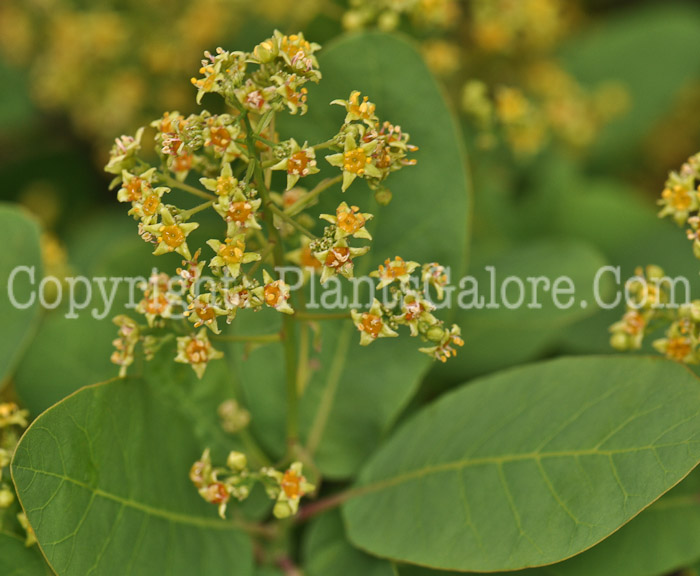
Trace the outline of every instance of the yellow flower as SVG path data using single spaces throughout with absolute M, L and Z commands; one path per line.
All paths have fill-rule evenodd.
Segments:
M 175 361 L 181 363 L 190 364 L 192 368 L 201 380 L 209 361 L 223 357 L 223 353 L 214 349 L 209 341 L 206 328 L 202 328 L 197 334 L 177 338 L 177 354 Z

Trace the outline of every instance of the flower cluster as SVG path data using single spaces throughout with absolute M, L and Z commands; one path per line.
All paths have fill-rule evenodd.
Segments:
M 648 266 L 645 277 L 637 270 L 638 281 L 632 282 L 629 287 L 630 298 L 627 304 L 627 311 L 621 320 L 611 326 L 611 346 L 621 350 L 632 350 L 641 348 L 644 336 L 659 326 L 666 326 L 664 337 L 653 341 L 654 348 L 668 358 L 688 364 L 700 363 L 700 301 L 693 301 L 676 307 L 665 306 L 669 301 L 670 280 L 664 276 L 663 270 L 655 266 Z M 659 217 L 671 217 L 680 226 L 688 224 L 687 236 L 693 243 L 693 253 L 700 259 L 700 188 L 696 185 L 700 177 L 700 154 L 696 154 L 683 164 L 680 170 L 671 172 L 667 180 L 659 202 L 660 208 Z
M 675 307 L 670 306 L 670 283 L 663 270 L 656 266 L 648 266 L 645 271 L 638 269 L 635 276 L 628 284 L 627 290 L 630 296 L 627 303 L 627 309 L 621 320 L 610 326 L 611 337 L 610 342 L 612 347 L 622 351 L 640 349 L 646 336 L 665 326 L 663 337 L 655 339 L 652 344 L 655 349 L 670 359 L 687 364 L 696 364 L 700 362 L 700 301 L 695 301 Z
M 304 114 L 307 110 L 306 83 L 321 81 L 316 54 L 320 47 L 300 34 L 287 35 L 277 31 L 250 52 L 206 51 L 199 77 L 192 80 L 199 102 L 207 93 L 221 96 L 230 109 L 217 115 L 204 110 L 188 116 L 170 110 L 151 123 L 157 164 L 145 160 L 144 128 L 116 140 L 105 170 L 114 176 L 111 186 L 117 190 L 117 200 L 130 205 L 129 213 L 138 223 L 139 236 L 152 246 L 154 255 L 176 253 L 184 259 L 173 282 L 166 274 L 155 274 L 142 284 L 143 298 L 135 309 L 145 318 L 145 325 L 123 315 L 115 319 L 119 332 L 112 360 L 119 365 L 122 376 L 133 361 L 140 342 L 148 359 L 170 335 L 162 329 L 178 332 L 176 362 L 189 364 L 201 379 L 209 362 L 222 356 L 209 340 L 221 336 L 221 322 L 232 323 L 240 309 L 259 310 L 265 307 L 293 316 L 290 287 L 269 269 L 270 263 L 280 267 L 287 258 L 319 271 L 322 284 L 335 274 L 349 278 L 353 276 L 354 259 L 366 253 L 370 246 L 350 247 L 352 239 L 372 240 L 366 225 L 373 217 L 342 201 L 334 214 L 320 215 L 328 224 L 319 238 L 309 230 L 316 222 L 304 211 L 314 204 L 319 194 L 340 182 L 343 193 L 357 178 L 364 179 L 383 204 L 392 197 L 383 183 L 392 172 L 416 163 L 407 154 L 417 150 L 400 126 L 378 119 L 375 105 L 355 90 L 348 99 L 331 102 L 345 108 L 345 118 L 337 133 L 319 144 L 280 139 L 274 128 L 276 113 Z M 194 250 L 190 236 L 201 227 L 193 218 L 199 212 L 212 209 L 224 223 L 225 235 L 207 233 L 208 238 Z M 317 155 L 330 149 L 325 155 L 326 164 L 340 169 L 340 176 L 323 180 L 310 191 L 297 185 L 320 172 Z M 188 209 L 165 202 L 175 188 L 205 201 Z M 286 182 L 281 193 L 271 189 L 273 172 L 286 171 Z M 286 242 L 298 243 L 299 248 L 289 251 Z M 200 186 L 190 183 L 196 173 Z
M 302 497 L 314 492 L 315 488 L 303 475 L 303 468 L 301 462 L 293 462 L 284 472 L 271 467 L 263 467 L 256 471 L 250 470 L 247 457 L 243 453 L 235 451 L 230 452 L 224 467 L 213 467 L 209 450 L 205 450 L 201 458 L 192 465 L 190 472 L 190 478 L 202 498 L 209 503 L 217 505 L 220 517 L 224 518 L 227 506 L 231 499 L 242 501 L 248 498 L 254 485 L 260 483 L 270 499 L 276 501 L 272 511 L 276 518 L 286 518 L 296 514 Z
M 415 262 L 407 262 L 398 256 L 393 260 L 387 259 L 371 276 L 379 278 L 378 289 L 390 286 L 394 296 L 392 306 L 381 303 L 375 298 L 372 305 L 367 312 L 351 311 L 352 318 L 359 332 L 361 345 L 369 345 L 379 338 L 398 336 L 397 329 L 401 326 L 408 326 L 411 336 L 418 336 L 429 345 L 418 349 L 443 363 L 456 354 L 455 346 L 463 346 L 460 328 L 456 325 L 446 328 L 443 322 L 434 316 L 435 305 L 425 296 L 429 285 L 436 290 L 437 298 L 442 300 L 447 279 L 443 267 L 435 262 L 421 266 L 421 280 L 425 289 L 420 291 L 413 288 L 411 284 L 411 275 L 420 265 Z
M 15 501 L 15 493 L 11 484 L 4 480 L 5 470 L 9 465 L 20 437 L 21 430 L 28 426 L 28 411 L 21 409 L 15 402 L 0 402 L 0 511 L 9 508 Z M 35 541 L 32 534 L 28 528 L 27 533 L 27 545 L 31 545 Z

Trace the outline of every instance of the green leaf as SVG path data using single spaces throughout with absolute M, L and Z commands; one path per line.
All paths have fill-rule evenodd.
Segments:
M 376 454 L 362 472 L 355 496 L 343 506 L 350 541 L 374 555 L 438 568 L 471 571 L 514 570 L 561 561 L 596 545 L 679 482 L 700 461 L 700 382 L 684 367 L 658 358 L 565 358 L 488 377 L 446 396 L 414 417 Z
M 339 130 L 345 115 L 343 108 L 327 105 L 334 99 L 347 98 L 352 90 L 359 90 L 376 104 L 378 117 L 402 126 L 421 149 L 415 155 L 419 163 L 393 174 L 386 180 L 394 198 L 388 207 L 379 207 L 364 183 L 357 181 L 342 195 L 337 188 L 323 193 L 319 211 L 331 214 L 342 200 L 374 214 L 371 231 L 374 238 L 371 252 L 358 261 L 355 274 L 359 276 L 396 255 L 423 263 L 435 261 L 450 267 L 454 276 L 461 276 L 465 263 L 469 229 L 469 187 L 459 131 L 438 87 L 416 49 L 401 38 L 378 33 L 367 33 L 346 37 L 321 51 L 320 64 L 325 78 L 309 92 L 309 114 L 288 124 L 285 133 L 313 143 L 325 141 Z M 405 335 L 401 338 L 379 341 L 368 347 L 359 347 L 359 335 L 350 322 L 341 323 L 323 322 L 321 326 L 322 341 L 320 353 L 312 360 L 319 366 L 313 373 L 301 401 L 302 435 L 320 470 L 327 477 L 347 477 L 355 473 L 414 393 L 431 361 L 417 350 L 423 343 Z M 269 394 L 261 383 L 255 381 L 256 394 Z M 327 167 L 324 175 L 338 175 L 338 169 Z M 401 358 L 401 362 L 387 362 L 387 358 Z M 327 164 L 323 158 L 319 158 L 319 167 Z
M 623 576 L 662 576 L 684 566 L 700 557 L 700 471 L 696 470 L 680 484 L 607 539 L 591 549 L 566 561 L 548 566 L 517 572 L 523 576 Z M 444 573 L 407 565 L 399 567 L 400 576 L 449 576 Z
M 24 540 L 16 535 L 3 532 L 0 532 L 0 573 L 4 576 L 48 576 L 52 573 L 36 548 L 25 546 Z
M 458 309 L 455 320 L 462 328 L 465 344 L 456 357 L 434 368 L 429 378 L 441 382 L 458 383 L 469 377 L 482 374 L 525 361 L 544 351 L 556 339 L 562 328 L 596 312 L 594 281 L 595 273 L 607 263 L 601 254 L 586 244 L 565 239 L 551 240 L 546 239 L 515 247 L 493 257 L 477 259 L 471 272 L 477 284 L 479 297 L 484 297 L 484 308 Z M 573 306 L 558 308 L 552 296 L 552 289 L 545 290 L 545 285 L 538 280 L 528 281 L 529 278 L 545 277 L 552 285 L 558 278 L 567 276 L 576 288 Z M 505 279 L 511 275 L 523 281 L 523 305 L 510 310 L 505 304 L 518 302 L 521 292 L 515 283 L 508 284 L 505 293 L 507 303 L 502 298 L 501 289 Z M 490 309 L 486 307 L 492 299 L 493 290 L 498 308 Z M 566 303 L 570 296 L 562 295 L 557 297 L 561 303 Z M 468 303 L 473 304 L 474 298 L 468 297 Z
M 0 336 L 0 387 L 12 372 L 27 346 L 36 327 L 40 309 L 37 297 L 30 306 L 31 292 L 42 279 L 42 270 L 39 238 L 40 232 L 38 224 L 23 210 L 17 206 L 9 204 L 0 204 L 0 243 L 3 253 L 0 263 L 0 318 L 2 318 L 2 332 Z M 20 266 L 34 268 L 34 287 L 29 273 L 17 270 L 16 275 L 12 277 L 13 270 Z M 12 299 L 23 307 L 17 308 Z
M 321 516 L 313 522 L 307 534 L 304 549 L 304 565 L 305 573 L 309 576 L 359 576 L 395 576 L 395 571 L 391 564 L 385 561 L 368 555 L 356 549 L 347 541 L 340 514 L 336 510 Z
M 664 114 L 671 110 L 676 96 L 685 83 L 695 80 L 700 72 L 700 65 L 687 57 L 700 51 L 700 10 L 691 4 L 667 2 L 624 11 L 599 23 L 588 32 L 573 38 L 563 49 L 563 59 L 569 71 L 586 84 L 594 85 L 610 80 L 622 82 L 629 92 L 631 107 L 623 117 L 609 125 L 603 132 L 594 149 L 595 159 L 609 166 L 619 161 L 622 155 L 629 155 L 630 150 L 634 150 Z
M 167 382 L 153 378 L 117 380 L 83 389 L 43 413 L 29 428 L 18 445 L 12 465 L 12 473 L 19 497 L 38 539 L 39 545 L 54 571 L 60 576 L 144 574 L 189 575 L 194 574 L 247 576 L 252 574 L 251 542 L 236 523 L 218 519 L 215 509 L 200 498 L 188 477 L 189 468 L 200 455 L 202 447 L 191 421 L 165 400 Z

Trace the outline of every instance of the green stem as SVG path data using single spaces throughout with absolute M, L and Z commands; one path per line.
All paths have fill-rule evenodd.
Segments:
M 322 181 L 313 189 L 285 210 L 285 213 L 290 216 L 293 216 L 297 214 L 305 208 L 325 190 L 342 181 L 343 177 L 342 174 L 333 178 L 327 178 Z
M 273 204 L 266 206 L 269 210 L 291 225 L 304 235 L 312 239 L 317 239 L 317 237 L 310 231 L 302 225 L 300 224 L 293 218 Z
M 336 143 L 334 139 L 332 139 L 325 142 L 311 146 L 315 150 L 327 149 L 337 144 Z
M 297 352 L 295 322 L 289 315 L 283 314 L 282 323 L 282 339 L 284 346 L 287 395 L 287 438 L 289 453 L 292 454 L 298 442 L 298 398 L 296 381 L 297 377 Z M 241 106 L 242 118 L 245 125 L 247 146 L 250 154 L 251 162 L 254 166 L 254 180 L 264 206 L 263 217 L 269 232 L 270 240 L 274 247 L 273 254 L 276 267 L 282 267 L 285 263 L 284 250 L 280 233 L 274 225 L 273 213 L 270 209 L 273 205 L 266 185 L 261 163 L 255 151 L 253 131 L 248 114 Z
M 254 343 L 275 342 L 281 340 L 281 336 L 278 332 L 273 334 L 255 335 L 213 335 L 209 337 L 216 341 L 235 342 L 249 342 Z
M 301 312 L 297 311 L 292 317 L 298 320 L 307 321 L 336 320 L 341 319 L 343 320 L 348 319 L 352 317 L 350 313 L 311 313 Z
M 191 209 L 180 212 L 180 216 L 183 220 L 187 220 L 193 215 L 210 207 L 214 204 L 214 200 L 210 200 Z
M 171 187 L 176 188 L 207 200 L 217 200 L 216 196 L 194 187 L 179 181 L 164 173 L 160 172 L 158 176 L 159 180 Z

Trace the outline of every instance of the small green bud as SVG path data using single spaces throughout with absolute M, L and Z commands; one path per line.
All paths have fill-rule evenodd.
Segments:
M 13 503 L 15 498 L 14 493 L 10 489 L 6 487 L 2 487 L 0 490 L 0 509 L 7 508 Z
M 441 327 L 436 325 L 428 329 L 426 336 L 431 342 L 441 342 L 445 335 L 445 330 Z
M 235 451 L 231 451 L 228 457 L 227 462 L 227 466 L 231 469 L 235 471 L 240 471 L 244 470 L 247 466 L 247 459 L 245 454 Z
M 379 205 L 384 206 L 388 205 L 392 199 L 392 194 L 390 190 L 382 187 L 375 191 L 375 199 Z
M 278 501 L 275 505 L 273 509 L 273 514 L 276 518 L 281 519 L 287 518 L 293 515 L 293 510 L 289 503 L 285 501 Z
M 627 336 L 621 332 L 616 332 L 611 335 L 610 341 L 610 346 L 617 350 L 624 351 L 629 350 L 629 344 Z

